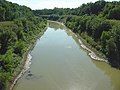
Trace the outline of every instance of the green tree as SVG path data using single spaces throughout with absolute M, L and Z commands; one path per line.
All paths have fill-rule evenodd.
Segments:
M 0 7 L 0 21 L 4 21 L 5 19 L 5 12 L 6 12 L 5 8 Z
M 110 10 L 108 14 L 108 18 L 111 19 L 115 19 L 120 20 L 120 6 L 119 6 L 117 7 L 116 7 Z
M 115 42 L 113 38 L 109 38 L 111 39 L 108 41 L 107 49 L 108 47 L 108 56 L 109 58 L 108 59 L 111 65 L 115 67 L 118 67 L 119 65 L 118 60 L 119 62 L 120 57 L 119 59 L 119 55 L 117 47 Z
M 20 55 L 18 56 L 22 56 L 23 52 L 24 54 L 25 47 L 25 43 L 23 41 L 19 40 L 20 41 L 17 41 L 14 47 L 14 53 Z

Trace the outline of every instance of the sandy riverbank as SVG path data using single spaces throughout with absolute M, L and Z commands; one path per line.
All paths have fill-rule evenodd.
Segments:
M 109 62 L 108 61 L 102 58 L 101 58 L 94 53 L 96 52 L 94 52 L 84 45 L 82 41 L 79 39 L 79 44 L 80 42 L 81 47 L 89 52 L 88 54 L 92 59 L 105 62 Z
M 78 37 L 75 33 L 70 30 L 73 34 L 74 33 L 75 37 L 79 39 L 79 40 L 80 46 L 84 49 L 88 51 L 88 55 L 94 60 L 100 61 L 108 63 L 108 61 L 103 58 L 102 58 L 97 55 L 96 54 L 95 52 L 90 49 L 83 43 L 81 39 L 78 38 Z
M 27 58 L 25 62 L 25 64 L 22 70 L 19 75 L 15 78 L 13 83 L 12 84 L 10 88 L 10 90 L 12 90 L 14 86 L 17 82 L 18 79 L 30 68 L 32 56 L 31 57 L 30 53 L 28 53 Z

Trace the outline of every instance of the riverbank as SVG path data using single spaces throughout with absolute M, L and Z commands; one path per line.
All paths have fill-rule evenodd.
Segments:
M 25 63 L 25 64 L 22 70 L 14 80 L 13 84 L 11 85 L 10 90 L 12 90 L 14 86 L 17 82 L 18 79 L 27 71 L 30 67 L 32 56 L 31 57 L 30 52 L 27 56 Z
M 11 81 L 8 87 L 9 90 L 13 90 L 14 87 L 17 82 L 22 76 L 22 74 L 23 76 L 25 72 L 30 68 L 32 57 L 30 54 L 32 49 L 33 49 L 36 44 L 37 39 L 41 37 L 44 33 L 47 28 L 48 24 L 48 22 L 46 26 L 43 30 L 44 31 L 42 31 L 34 38 L 36 39 L 32 41 L 34 42 L 30 44 L 27 50 L 23 55 L 23 59 L 22 62 L 18 67 L 19 70 L 15 71 L 16 74 L 15 75 L 13 78 L 12 83 Z
M 83 40 L 81 38 L 83 37 L 81 37 L 76 34 L 69 29 L 72 33 L 74 33 L 75 37 L 79 39 L 79 43 L 80 45 L 83 49 L 88 51 L 88 55 L 89 55 L 91 59 L 104 62 L 108 63 L 109 62 L 105 59 L 97 55 L 96 52 L 93 51 L 93 50 L 88 47 L 87 46 Z

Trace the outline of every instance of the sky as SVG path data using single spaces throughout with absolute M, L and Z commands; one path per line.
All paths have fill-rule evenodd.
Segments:
M 18 3 L 20 5 L 24 5 L 29 7 L 34 10 L 37 9 L 42 9 L 46 8 L 49 9 L 53 9 L 54 7 L 63 8 L 74 8 L 78 7 L 84 3 L 92 2 L 99 1 L 97 0 L 8 0 L 6 1 L 10 1 L 14 3 Z M 109 1 L 120 1 L 120 0 L 106 0 Z

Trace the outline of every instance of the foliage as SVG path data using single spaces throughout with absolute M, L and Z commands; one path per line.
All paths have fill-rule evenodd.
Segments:
M 25 16 L 30 17 L 34 16 L 31 9 L 25 6 L 21 6 L 17 4 L 14 4 L 5 0 L 0 0 L 0 20 L 3 21 L 8 21 L 19 18 L 23 17 L 27 17 Z

